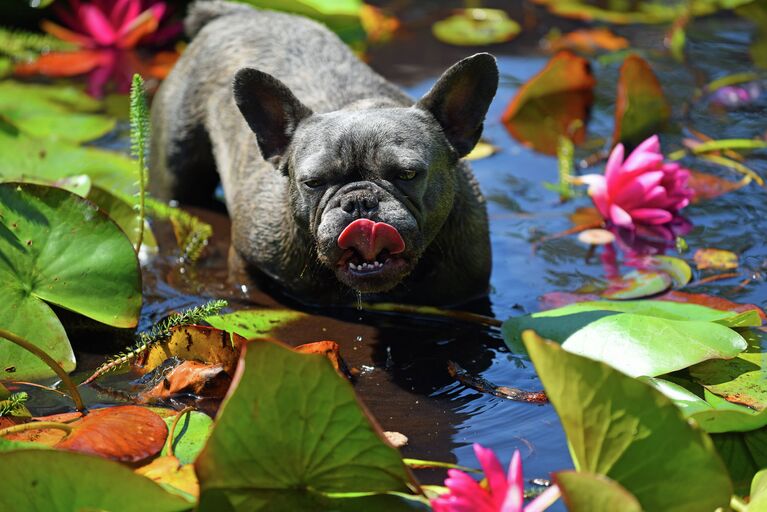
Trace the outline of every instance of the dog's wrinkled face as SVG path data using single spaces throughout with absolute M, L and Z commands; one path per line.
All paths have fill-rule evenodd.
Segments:
M 498 73 L 494 58 L 487 54 L 478 54 L 462 60 L 447 70 L 428 93 L 411 107 L 399 107 L 391 100 L 371 98 L 334 112 L 316 114 L 298 100 L 284 84 L 272 76 L 252 68 L 244 68 L 236 73 L 233 90 L 235 102 L 255 135 L 262 155 L 289 178 L 291 209 L 296 223 L 314 243 L 319 261 L 334 271 L 339 281 L 361 292 L 384 292 L 394 287 L 414 268 L 422 254 L 437 235 L 453 208 L 457 179 L 456 163 L 474 147 L 481 134 L 484 117 L 497 88 Z
M 342 111 L 312 116 L 297 129 L 285 163 L 290 180 L 292 209 L 298 224 L 312 234 L 320 262 L 334 271 L 341 282 L 361 292 L 382 292 L 391 289 L 411 271 L 448 216 L 453 203 L 456 176 L 454 168 L 457 157 L 432 117 L 417 108 L 386 108 L 388 109 Z

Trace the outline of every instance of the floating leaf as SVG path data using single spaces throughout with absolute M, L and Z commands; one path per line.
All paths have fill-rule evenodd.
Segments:
M 139 213 L 133 205 L 125 200 L 100 187 L 93 187 L 87 197 L 87 198 L 95 203 L 108 214 L 111 219 L 122 229 L 133 245 L 137 242 L 139 231 L 139 227 L 141 220 Z M 157 251 L 157 242 L 148 223 L 145 222 L 143 234 L 143 239 L 142 246 L 148 248 L 153 251 Z
M 147 389 L 141 390 L 136 399 L 136 403 L 151 403 L 181 395 L 191 395 L 196 397 L 215 398 L 223 398 L 231 382 L 231 375 L 225 371 L 222 364 L 208 364 L 195 361 L 183 361 L 177 358 L 170 358 L 153 372 L 146 375 L 137 385 L 147 384 Z
M 615 128 L 613 136 L 613 144 L 621 142 L 632 147 L 637 145 L 648 137 L 660 131 L 670 117 L 670 108 L 657 78 L 648 63 L 638 55 L 629 55 L 622 64 L 618 81 L 615 108 Z
M 475 146 L 469 154 L 463 158 L 470 161 L 476 160 L 483 159 L 493 155 L 498 152 L 498 148 L 487 142 L 480 140 Z
M 688 263 L 682 259 L 675 257 L 660 255 L 635 258 L 632 262 L 632 266 L 638 266 L 642 269 L 667 273 L 671 279 L 674 287 L 680 288 L 686 285 L 692 279 L 692 271 Z
M 604 229 L 588 229 L 580 232 L 578 235 L 578 240 L 585 244 L 596 245 L 606 245 L 615 241 L 615 235 L 611 232 Z
M 596 208 L 592 207 L 578 207 L 569 217 L 575 227 L 592 226 L 600 225 L 605 221 Z
M 143 476 L 161 485 L 170 492 L 181 491 L 181 496 L 188 496 L 192 500 L 196 499 L 199 495 L 199 484 L 195 473 L 194 468 L 191 464 L 183 464 L 174 456 L 163 456 L 155 459 L 147 465 L 137 469 L 135 473 Z
M 62 325 L 46 301 L 66 308 L 98 321 L 118 327 L 132 327 L 136 325 L 141 304 L 141 280 L 137 258 L 130 243 L 120 229 L 91 203 L 62 189 L 29 184 L 1 183 L 0 191 L 0 229 L 4 234 L 0 239 L 0 280 L 5 286 L 5 299 L 0 302 L 0 325 L 40 346 L 69 372 L 74 368 L 74 355 Z M 15 367 L 14 378 L 33 378 L 51 375 L 51 370 L 34 356 L 15 346 L 1 341 L 0 368 Z
M 181 464 L 189 464 L 193 463 L 205 444 L 212 430 L 213 425 L 213 421 L 208 415 L 198 411 L 188 411 L 178 422 L 175 429 L 172 447 L 174 455 Z M 164 419 L 169 429 L 176 418 L 175 414 Z
M 584 53 L 594 53 L 599 50 L 616 51 L 629 47 L 629 41 L 625 38 L 616 35 L 606 27 L 600 27 L 589 29 L 578 29 L 559 36 L 547 37 L 547 46 L 550 51 L 571 50 Z
M 586 121 L 593 101 L 593 90 L 595 82 L 587 60 L 566 50 L 555 55 L 542 70 L 521 87 L 503 114 L 502 121 L 510 133 L 521 143 L 529 146 L 538 151 L 552 155 L 556 154 L 559 137 L 566 136 L 578 145 L 584 141 Z
M 73 430 L 67 437 L 55 445 L 56 448 L 95 455 L 123 462 L 136 462 L 158 454 L 162 448 L 169 432 L 163 419 L 154 412 L 146 408 L 129 405 L 92 410 L 87 416 L 70 424 Z
M 688 187 L 694 191 L 693 199 L 693 203 L 712 199 L 729 192 L 737 190 L 750 183 L 751 179 L 746 179 L 736 182 L 731 181 L 714 175 L 693 170 L 690 170 L 690 176 L 688 180 Z
M 506 42 L 514 38 L 521 30 L 520 24 L 509 18 L 506 12 L 499 9 L 477 8 L 457 10 L 452 16 L 433 24 L 432 33 L 438 40 L 450 44 L 462 46 L 475 46 Z
M 59 510 L 64 511 L 109 510 L 125 512 L 145 512 L 150 503 L 152 512 L 177 512 L 189 510 L 192 505 L 189 501 L 169 493 L 147 478 L 135 474 L 128 468 L 118 463 L 83 454 L 52 450 L 23 450 L 0 453 L 0 479 L 3 483 L 3 491 L 0 495 L 0 510 L 27 511 Z
M 641 298 L 659 294 L 668 289 L 672 283 L 671 277 L 665 272 L 659 272 L 643 270 L 635 270 L 628 273 L 619 280 L 612 280 L 609 287 L 600 294 L 607 299 L 617 299 L 624 300 Z
M 643 510 L 673 510 L 681 512 L 696 512 L 728 506 L 732 490 L 732 485 L 709 437 L 701 430 L 688 423 L 674 404 L 659 392 L 647 385 L 624 375 L 605 364 L 571 354 L 554 344 L 543 340 L 531 332 L 525 334 L 525 344 L 546 391 L 563 424 L 576 470 L 608 476 L 635 496 Z M 646 471 L 637 468 L 652 468 Z
M 727 467 L 737 494 L 743 495 L 747 494 L 752 479 L 757 472 L 767 466 L 767 426 L 763 428 L 747 432 L 735 432 L 711 434 L 712 439 L 722 459 Z
M 754 476 L 750 490 L 749 498 L 748 512 L 757 512 L 767 510 L 767 469 L 766 469 L 759 472 Z
M 277 491 L 288 491 L 297 498 L 306 499 L 317 493 L 408 491 L 412 479 L 397 451 L 385 443 L 379 430 L 358 403 L 351 385 L 339 376 L 323 356 L 300 354 L 274 343 L 264 341 L 247 345 L 238 368 L 234 390 L 223 403 L 209 441 L 195 463 L 202 491 L 201 503 L 214 498 L 237 505 L 237 510 L 257 510 L 258 496 Z M 243 505 L 249 499 L 250 506 Z
M 762 353 L 742 353 L 736 358 L 729 360 L 719 360 L 705 361 L 688 369 L 693 380 L 714 394 L 722 397 L 731 402 L 744 405 L 760 412 L 767 409 L 767 382 L 763 365 L 766 356 Z
M 367 35 L 368 41 L 375 43 L 385 43 L 391 40 L 394 34 L 401 26 L 400 20 L 393 16 L 389 16 L 380 8 L 367 4 L 363 4 L 360 9 L 359 14 L 361 23 Z
M 260 310 L 242 310 L 224 315 L 207 317 L 206 320 L 211 326 L 230 332 L 235 333 L 247 339 L 261 338 L 270 336 L 273 330 L 284 324 L 298 320 L 304 317 L 302 313 L 291 310 L 277 310 L 264 309 Z
M 635 497 L 618 483 L 603 475 L 585 472 L 561 471 L 555 474 L 556 481 L 568 510 L 572 512 L 613 512 L 617 511 L 626 512 L 642 512 L 641 506 Z
M 767 314 L 760 308 L 753 304 L 739 304 L 720 297 L 704 294 L 698 294 L 683 292 L 676 290 L 672 290 L 657 298 L 660 300 L 682 303 L 703 305 L 713 309 L 724 311 L 728 311 L 732 313 L 740 313 L 748 311 L 754 311 L 763 321 L 767 320 Z
M 710 269 L 721 270 L 734 269 L 738 268 L 738 256 L 733 252 L 725 250 L 708 248 L 698 249 L 694 255 L 694 260 L 698 269 L 701 270 Z

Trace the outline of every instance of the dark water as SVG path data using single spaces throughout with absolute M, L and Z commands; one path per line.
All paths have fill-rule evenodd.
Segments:
M 549 473 L 572 466 L 560 424 L 552 407 L 509 401 L 475 391 L 455 381 L 447 372 L 447 360 L 497 384 L 531 390 L 542 389 L 530 362 L 508 352 L 497 329 L 440 320 L 349 310 L 313 310 L 311 318 L 277 332 L 280 338 L 292 344 L 327 339 L 339 341 L 346 362 L 362 371 L 355 387 L 384 430 L 402 431 L 411 443 L 401 451 L 408 457 L 454 461 L 467 465 L 476 465 L 470 443 L 479 442 L 496 450 L 505 465 L 516 448 L 521 451 L 527 478 L 548 477 Z M 493 255 L 491 309 L 498 319 L 540 310 L 540 297 L 552 291 L 572 291 L 605 278 L 598 257 L 587 258 L 589 248 L 570 236 L 545 243 L 534 254 L 531 241 L 570 228 L 569 214 L 577 207 L 591 205 L 587 197 L 563 204 L 541 183 L 557 181 L 557 159 L 528 150 L 511 137 L 499 120 L 517 87 L 543 67 L 548 57 L 535 43 L 554 21 L 543 17 L 529 36 L 501 46 L 482 49 L 496 54 L 502 73 L 501 87 L 487 117 L 484 138 L 502 149 L 500 153 L 472 164 L 489 204 Z M 695 88 L 718 77 L 754 69 L 747 55 L 753 27 L 736 17 L 717 17 L 697 21 L 689 33 L 688 64 L 679 64 L 662 53 L 662 28 L 616 29 L 650 60 L 672 104 L 680 128 L 661 135 L 664 148 L 678 148 L 689 126 L 714 138 L 761 137 L 767 128 L 767 101 L 763 98 L 753 106 L 729 112 L 712 110 L 706 102 L 691 103 Z M 766 270 L 767 192 L 753 183 L 746 188 L 688 208 L 685 213 L 695 228 L 685 237 L 692 251 L 707 246 L 741 253 L 740 276 L 687 289 L 693 292 L 721 295 L 735 301 L 767 306 Z M 216 237 L 196 269 L 180 269 L 169 254 L 154 259 L 145 270 L 145 308 L 141 326 L 147 326 L 170 311 L 217 297 L 229 298 L 235 308 L 286 304 L 259 291 L 226 285 L 225 259 L 228 233 L 225 218 L 207 213 L 204 218 L 216 223 Z M 445 66 L 476 49 L 450 48 L 432 40 L 426 31 L 415 31 L 389 44 L 370 50 L 369 61 L 374 68 L 402 85 L 415 97 L 425 93 Z M 618 61 L 610 64 L 593 63 L 598 82 L 596 103 L 589 128 L 591 147 L 605 147 L 610 138 Z M 754 152 L 746 163 L 762 175 L 767 175 L 767 152 Z M 736 179 L 736 175 L 700 162 L 691 167 Z M 90 401 L 109 402 L 109 397 L 88 390 Z M 437 482 L 443 475 L 423 473 L 424 482 Z M 160 239 L 170 240 L 167 226 L 157 226 Z M 97 365 L 99 358 L 80 360 L 86 368 Z M 37 397 L 30 404 L 47 410 Z M 573 27 L 571 22 L 555 21 L 562 27 Z M 578 150 L 577 157 L 586 157 L 590 151 Z M 587 172 L 603 172 L 600 165 Z

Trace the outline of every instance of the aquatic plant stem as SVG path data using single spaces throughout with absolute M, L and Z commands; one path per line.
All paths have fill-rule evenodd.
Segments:
M 29 430 L 52 429 L 62 430 L 68 434 L 72 431 L 72 427 L 69 425 L 64 423 L 47 421 L 33 421 L 29 422 L 23 423 L 0 429 L 0 437 L 3 437 L 9 434 L 27 431 Z
M 138 74 L 134 74 L 132 81 L 130 95 L 130 110 L 129 114 L 131 131 L 130 135 L 132 151 L 138 162 L 139 178 L 139 220 L 138 233 L 135 251 L 139 253 L 143 240 L 145 217 L 145 203 L 147 174 L 146 161 L 147 146 L 149 138 L 148 106 L 142 77 Z
M 76 410 L 81 412 L 85 410 L 85 406 L 81 396 L 75 385 L 65 370 L 52 358 L 44 351 L 35 345 L 21 337 L 4 329 L 0 329 L 0 336 L 34 354 L 53 370 L 61 380 L 68 392 L 75 405 Z
M 733 511 L 738 512 L 747 512 L 748 508 L 747 504 L 743 502 L 743 500 L 738 497 L 733 495 L 730 502 L 730 507 Z
M 173 422 L 170 427 L 166 443 L 163 450 L 167 456 L 174 456 L 173 444 L 174 440 L 176 427 L 182 417 L 188 413 L 195 410 L 192 406 L 187 406 L 179 412 L 175 417 Z

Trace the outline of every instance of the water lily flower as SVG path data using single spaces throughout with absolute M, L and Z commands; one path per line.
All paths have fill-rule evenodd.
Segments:
M 609 225 L 634 230 L 639 226 L 658 226 L 667 224 L 673 220 L 677 212 L 689 204 L 694 192 L 686 184 L 691 173 L 676 163 L 664 162 L 658 137 L 654 135 L 641 143 L 624 161 L 624 146 L 618 143 L 609 156 L 604 176 L 594 174 L 582 176 L 581 181 L 589 186 L 588 192 L 598 210 Z
M 433 512 L 539 512 L 545 510 L 559 498 L 559 488 L 555 485 L 550 487 L 526 506 L 524 506 L 524 486 L 521 459 L 518 449 L 513 455 L 507 476 L 492 450 L 475 443 L 473 447 L 485 475 L 488 484 L 482 485 L 464 472 L 454 469 L 448 470 L 448 477 L 445 481 L 448 492 L 431 501 Z

